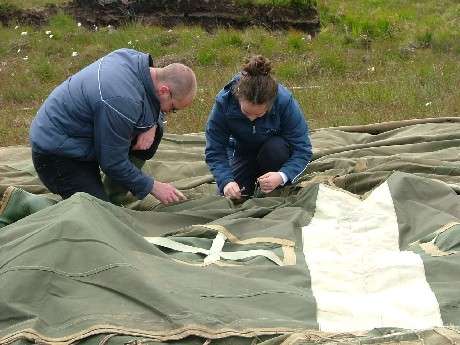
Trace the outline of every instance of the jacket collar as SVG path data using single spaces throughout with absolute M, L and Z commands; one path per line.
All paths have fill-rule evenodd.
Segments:
M 160 102 L 155 93 L 154 85 L 151 76 L 150 71 L 150 67 L 153 67 L 153 60 L 150 54 L 141 53 L 139 61 L 139 69 L 141 76 L 141 80 L 145 88 L 147 97 L 152 109 L 155 111 L 154 115 L 155 121 L 158 120 L 158 115 L 160 112 Z

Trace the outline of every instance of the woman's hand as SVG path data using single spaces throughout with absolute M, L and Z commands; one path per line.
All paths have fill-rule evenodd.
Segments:
M 241 191 L 239 185 L 235 182 L 230 182 L 226 185 L 225 186 L 223 192 L 224 192 L 224 196 L 228 197 L 232 199 L 240 199 L 241 197 Z
M 260 187 L 263 193 L 268 193 L 272 191 L 276 188 L 283 183 L 283 179 L 280 173 L 278 172 L 269 172 L 259 177 L 258 180 Z

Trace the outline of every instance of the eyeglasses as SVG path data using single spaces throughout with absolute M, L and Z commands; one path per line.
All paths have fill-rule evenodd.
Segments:
M 175 108 L 173 101 L 173 95 L 171 90 L 169 88 L 169 92 L 171 100 L 171 107 L 170 112 L 175 113 L 177 112 L 175 111 L 179 110 Z

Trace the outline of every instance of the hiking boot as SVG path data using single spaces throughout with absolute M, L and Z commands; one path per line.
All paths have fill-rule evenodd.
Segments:
M 132 201 L 129 197 L 129 191 L 125 188 L 111 179 L 111 178 L 104 174 L 103 181 L 104 189 L 111 203 L 121 207 L 125 203 Z M 145 160 L 142 160 L 133 156 L 130 156 L 130 160 L 140 171 L 145 164 Z
M 5 190 L 0 206 L 0 228 L 10 224 L 29 215 L 39 211 L 49 206 L 54 205 L 56 201 L 46 197 L 30 193 L 18 187 L 10 186 Z

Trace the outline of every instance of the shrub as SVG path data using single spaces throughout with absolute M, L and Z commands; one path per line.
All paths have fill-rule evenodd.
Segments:
M 424 48 L 429 48 L 432 46 L 433 38 L 433 33 L 430 31 L 426 31 L 422 33 L 417 35 L 416 40 L 419 47 Z
M 341 56 L 330 53 L 325 53 L 319 57 L 319 65 L 321 70 L 324 71 L 337 74 L 339 75 L 343 75 L 345 73 L 346 69 L 346 65 L 345 61 L 341 58 Z
M 32 69 L 34 73 L 42 82 L 46 82 L 51 81 L 56 77 L 55 73 L 56 69 L 50 64 L 48 60 L 44 59 L 41 59 L 41 60 L 33 64 L 33 68 Z
M 232 30 L 220 30 L 216 36 L 215 40 L 214 45 L 217 48 L 234 47 L 239 47 L 243 46 L 243 40 L 240 33 L 236 31 Z
M 288 35 L 287 42 L 288 47 L 290 51 L 296 51 L 298 52 L 304 50 L 304 49 L 306 45 L 304 39 L 301 34 L 296 32 L 297 33 L 291 33 Z
M 12 4 L 7 1 L 3 0 L 0 0 L 0 16 L 7 17 L 12 13 L 18 11 L 19 9 L 16 5 Z
M 204 66 L 208 66 L 213 64 L 216 62 L 217 58 L 217 53 L 215 49 L 210 47 L 204 47 L 199 50 L 197 54 L 197 61 L 200 65 Z
M 280 64 L 276 67 L 275 72 L 278 78 L 283 81 L 287 81 L 304 76 L 306 72 L 300 65 L 294 62 L 285 62 L 287 63 Z

